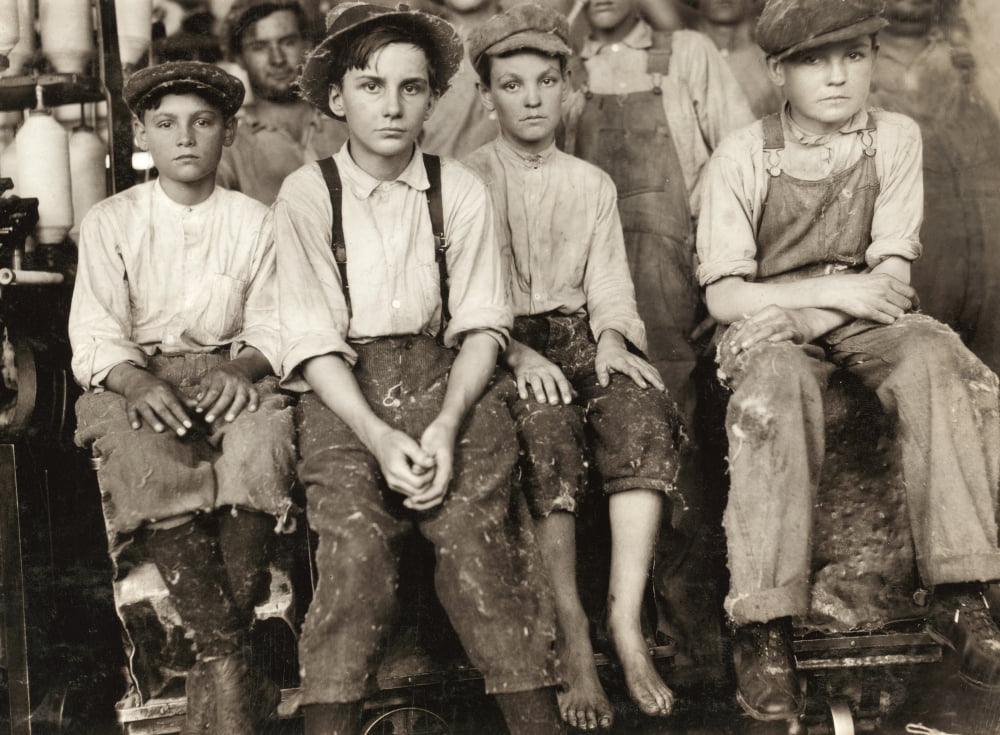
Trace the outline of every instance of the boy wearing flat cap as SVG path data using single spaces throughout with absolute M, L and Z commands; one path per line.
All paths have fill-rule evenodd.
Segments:
M 102 459 L 99 476 L 112 555 L 133 538 L 143 543 L 161 574 L 182 621 L 193 637 L 198 662 L 188 675 L 186 732 L 256 733 L 276 701 L 277 690 L 252 691 L 243 648 L 254 606 L 267 591 L 267 539 L 285 522 L 291 506 L 288 491 L 294 481 L 293 414 L 272 376 L 279 354 L 272 243 L 265 224 L 266 207 L 244 195 L 216 187 L 215 174 L 222 149 L 232 141 L 244 89 L 239 80 L 214 66 L 198 62 L 172 62 L 138 71 L 125 83 L 124 96 L 133 114 L 136 143 L 151 154 L 160 177 L 104 200 L 89 211 L 81 224 L 78 270 L 69 322 L 74 376 L 86 391 L 77 403 L 77 441 Z
M 719 371 L 732 390 L 726 419 L 731 487 L 725 515 L 731 584 L 725 607 L 736 628 L 734 650 L 739 702 L 758 719 L 787 719 L 804 707 L 790 646 L 790 617 L 808 612 L 813 502 L 824 453 L 823 392 L 835 367 L 855 373 L 897 417 L 907 499 L 920 578 L 934 592 L 928 629 L 937 640 L 959 651 L 963 677 L 984 687 L 1000 688 L 1000 635 L 983 602 L 979 584 L 1000 577 L 996 514 L 1000 458 L 997 377 L 963 346 L 954 331 L 914 310 L 917 296 L 909 284 L 911 262 L 921 254 L 918 233 L 922 216 L 921 139 L 917 125 L 905 116 L 867 108 L 867 99 L 876 54 L 875 33 L 884 26 L 881 0 L 769 0 L 759 21 L 757 39 L 768 56 L 768 72 L 787 97 L 785 109 L 726 139 L 707 167 L 698 237 L 699 275 L 712 316 L 727 327 L 718 342 Z
M 612 548 L 607 621 L 631 697 L 646 715 L 667 715 L 674 696 L 655 670 L 641 627 L 641 606 L 665 495 L 676 493 L 678 419 L 657 371 L 638 353 L 646 348 L 646 330 L 637 312 L 613 183 L 605 171 L 555 148 L 555 135 L 567 90 L 568 24 L 564 16 L 547 7 L 522 3 L 491 19 L 469 37 L 469 52 L 480 76 L 480 92 L 484 105 L 498 117 L 500 137 L 473 153 L 468 162 L 488 183 L 497 212 L 515 317 L 503 361 L 516 379 L 519 396 L 511 405 L 523 450 L 522 481 L 555 597 L 565 689 L 559 699 L 564 720 L 583 729 L 610 728 L 613 712 L 595 671 L 588 620 L 576 590 L 575 496 L 585 483 L 591 450 L 609 498 Z
M 303 393 L 299 404 L 300 478 L 306 489 L 310 524 L 319 536 L 316 558 L 319 580 L 299 645 L 306 735 L 356 734 L 363 700 L 377 688 L 376 673 L 395 614 L 399 558 L 406 536 L 416 530 L 436 547 L 436 591 L 472 663 L 484 673 L 487 692 L 495 695 L 512 734 L 561 733 L 553 670 L 554 618 L 537 548 L 518 518 L 524 500 L 510 491 L 518 451 L 514 427 L 505 403 L 509 382 L 492 382 L 498 354 L 507 344 L 512 320 L 489 194 L 480 179 L 458 162 L 424 155 L 416 143 L 423 124 L 458 67 L 464 49 L 453 28 L 442 19 L 414 10 L 348 3 L 327 15 L 327 37 L 308 58 L 299 82 L 305 98 L 326 114 L 345 119 L 350 132 L 347 144 L 331 158 L 302 167 L 287 178 L 272 209 L 277 242 L 284 385 Z

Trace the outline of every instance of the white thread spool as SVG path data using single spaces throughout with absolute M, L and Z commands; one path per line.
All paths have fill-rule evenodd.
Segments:
M 68 135 L 62 126 L 46 111 L 38 110 L 31 112 L 16 136 L 17 153 L 16 182 L 19 197 L 37 197 L 39 201 L 39 220 L 36 232 L 38 241 L 44 244 L 56 244 L 62 241 L 73 225 L 73 206 L 71 189 Z
M 4 57 L 0 64 L 5 67 L 10 65 L 7 59 L 19 39 L 20 30 L 17 0 L 0 0 L 0 57 Z
M 42 50 L 57 72 L 83 74 L 95 51 L 93 32 L 93 16 L 90 0 L 39 0 L 39 21 Z
M 70 231 L 71 236 L 76 242 L 82 218 L 92 206 L 107 196 L 105 165 L 107 154 L 106 145 L 93 128 L 84 125 L 75 129 L 68 138 L 73 218 L 73 226 Z
M 17 166 L 17 157 L 16 138 L 0 150 L 0 177 L 8 178 L 12 179 L 14 186 L 5 192 L 5 195 L 18 195 Z
M 115 9 L 119 43 L 120 59 L 123 67 L 135 67 L 147 52 L 151 42 L 152 16 L 152 0 L 115 0 Z
M 28 66 L 34 57 L 36 49 L 35 19 L 36 11 L 36 0 L 17 0 L 18 40 L 8 55 L 9 67 L 4 71 L 0 73 L 2 77 L 24 75 L 28 70 Z

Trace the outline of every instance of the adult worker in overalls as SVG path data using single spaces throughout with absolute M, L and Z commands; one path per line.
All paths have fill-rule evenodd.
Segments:
M 698 214 L 698 184 L 702 169 L 719 141 L 728 133 L 754 120 L 744 93 L 709 38 L 694 31 L 657 32 L 639 15 L 637 0 L 593 0 L 586 6 L 591 32 L 574 64 L 573 79 L 585 98 L 579 118 L 568 125 L 567 150 L 609 172 L 618 190 L 619 206 L 639 310 L 647 328 L 649 360 L 657 368 L 686 418 L 692 417 L 694 397 L 689 378 L 696 357 L 688 339 L 698 323 L 699 299 L 694 275 L 693 220 Z

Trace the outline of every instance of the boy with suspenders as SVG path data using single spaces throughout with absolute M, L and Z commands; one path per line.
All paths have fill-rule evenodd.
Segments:
M 488 193 L 479 178 L 456 161 L 423 156 L 416 142 L 423 124 L 457 68 L 464 49 L 453 28 L 444 20 L 416 11 L 348 2 L 328 14 L 326 38 L 307 59 L 300 81 L 305 99 L 325 113 L 345 120 L 351 134 L 345 146 L 328 161 L 304 166 L 286 179 L 272 210 L 278 251 L 283 385 L 303 393 L 298 408 L 301 480 L 306 489 L 310 525 L 318 535 L 318 585 L 305 621 L 299 647 L 306 735 L 346 735 L 357 731 L 364 698 L 377 689 L 376 671 L 395 616 L 399 558 L 404 537 L 415 528 L 436 547 L 436 591 L 473 664 L 483 672 L 488 693 L 495 694 L 512 734 L 561 733 L 554 688 L 552 608 L 533 538 L 521 531 L 522 500 L 510 491 L 518 451 L 514 427 L 505 403 L 509 383 L 492 383 L 497 355 L 506 345 L 512 321 Z

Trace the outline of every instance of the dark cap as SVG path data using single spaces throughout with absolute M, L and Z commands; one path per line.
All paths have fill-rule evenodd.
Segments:
M 473 31 L 468 38 L 469 58 L 475 66 L 483 54 L 494 56 L 517 50 L 537 51 L 550 56 L 570 56 L 572 52 L 569 42 L 569 25 L 565 16 L 552 8 L 531 3 L 520 3 L 494 16 Z
M 875 33 L 887 25 L 888 21 L 883 16 L 885 4 L 884 0 L 768 0 L 757 23 L 756 40 L 767 55 L 782 59 L 804 50 Z
M 243 82 L 214 64 L 194 61 L 173 61 L 142 69 L 133 74 L 124 85 L 123 94 L 126 104 L 137 117 L 146 109 L 147 103 L 154 95 L 194 93 L 217 105 L 225 118 L 233 117 L 243 103 L 245 92 Z
M 250 25 L 276 12 L 283 10 L 292 10 L 298 14 L 301 22 L 305 17 L 305 11 L 299 0 L 235 0 L 231 6 L 223 21 L 221 35 L 227 53 L 231 56 L 239 53 L 241 49 L 241 37 Z M 305 34 L 306 28 L 299 29 Z
M 298 82 L 303 98 L 329 117 L 335 117 L 329 108 L 329 89 L 331 82 L 332 60 L 337 52 L 349 39 L 358 37 L 382 25 L 393 25 L 413 31 L 429 40 L 435 50 L 434 57 L 428 62 L 436 65 L 435 71 L 440 81 L 440 92 L 444 90 L 460 66 L 464 53 L 462 42 L 453 26 L 443 19 L 425 12 L 411 9 L 403 3 L 394 9 L 361 2 L 345 2 L 332 9 L 326 16 L 326 37 L 307 57 Z

